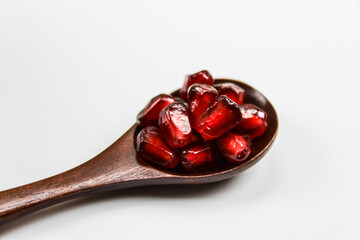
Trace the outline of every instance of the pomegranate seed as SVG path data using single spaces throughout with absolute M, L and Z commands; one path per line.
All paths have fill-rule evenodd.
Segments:
M 267 115 L 265 111 L 258 107 L 252 104 L 245 104 L 240 106 L 241 112 L 243 117 L 238 126 L 236 127 L 236 131 L 240 134 L 246 135 L 250 135 L 251 138 L 255 138 L 261 135 L 266 131 L 267 127 Z
M 176 101 L 175 100 L 172 96 L 165 94 L 161 94 L 150 100 L 150 101 L 145 107 L 137 116 L 137 123 L 142 127 L 152 125 L 157 125 L 160 111 L 165 107 L 171 103 Z
M 198 121 L 196 129 L 201 135 L 205 139 L 207 140 L 216 138 L 222 135 L 234 127 L 240 122 L 242 117 L 239 105 L 234 102 L 225 96 L 219 96 L 213 105 L 208 108 L 203 114 Z
M 220 150 L 222 154 L 229 163 L 238 164 L 246 160 L 249 155 L 251 151 L 251 144 L 250 140 L 251 140 L 249 136 L 243 136 L 238 134 L 232 133 L 228 133 L 217 139 L 217 142 Z
M 219 83 L 221 84 L 217 84 L 214 86 L 218 91 L 219 95 L 224 95 L 228 97 L 236 103 L 240 105 L 244 103 L 245 94 L 245 90 L 237 85 L 236 85 L 232 83 Z
M 260 136 L 267 130 L 267 115 L 263 110 L 252 104 L 244 104 L 246 93 L 244 89 L 233 83 L 224 83 L 214 84 L 214 80 L 208 71 L 204 70 L 187 76 L 177 98 L 166 94 L 161 94 L 152 99 L 138 115 L 137 120 L 139 127 L 143 128 L 139 133 L 136 140 L 136 152 L 144 158 L 166 168 L 175 168 L 181 162 L 182 168 L 189 173 L 204 171 L 216 166 L 220 159 L 222 154 L 226 161 L 233 164 L 239 164 L 248 159 L 251 152 L 251 139 Z
M 159 122 L 158 122 L 160 129 L 161 129 L 165 139 L 170 146 L 174 148 L 178 148 L 183 147 L 188 144 L 192 141 L 192 132 L 191 127 L 188 116 L 187 110 L 185 104 L 181 102 L 174 102 L 165 107 L 159 114 Z
M 177 154 L 176 150 L 170 148 L 167 144 L 159 128 L 155 126 L 152 126 L 145 128 L 140 131 L 137 137 L 136 146 L 136 150 L 142 157 L 155 163 L 165 168 L 173 168 L 177 166 L 180 160 Z
M 196 83 L 211 85 L 211 87 L 214 83 L 214 80 L 208 71 L 204 70 L 197 73 L 190 75 L 186 76 L 183 86 L 181 89 L 179 94 L 180 98 L 185 99 L 187 98 L 187 92 L 190 86 Z
M 202 84 L 194 84 L 189 88 L 188 93 L 189 118 L 191 123 L 192 128 L 196 128 L 198 119 L 215 101 L 218 95 L 217 90 L 213 87 L 208 85 Z
M 219 157 L 218 149 L 216 145 L 212 145 L 207 142 L 202 142 L 198 141 L 200 142 L 195 142 L 183 148 L 180 156 L 181 160 L 181 164 L 183 168 L 188 172 L 196 172 L 208 170 L 211 168 L 215 167 L 218 161 Z

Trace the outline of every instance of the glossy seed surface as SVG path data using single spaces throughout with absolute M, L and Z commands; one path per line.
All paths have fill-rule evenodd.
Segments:
M 250 140 L 251 140 L 249 136 L 243 136 L 238 134 L 232 133 L 227 133 L 217 139 L 218 146 L 222 154 L 229 163 L 235 164 L 239 164 L 247 159 L 247 158 L 250 154 L 251 150 L 251 144 Z
M 196 129 L 198 120 L 205 111 L 214 103 L 217 98 L 218 94 L 217 90 L 213 87 L 208 85 L 202 84 L 194 84 L 189 88 L 188 93 L 188 102 L 189 116 L 190 122 L 192 127 Z
M 232 83 L 219 83 L 221 84 L 217 84 L 214 86 L 218 91 L 219 95 L 224 95 L 228 97 L 236 103 L 240 105 L 243 104 L 244 104 L 245 94 L 245 90 L 237 85 L 236 85 Z
M 196 83 L 202 84 L 206 84 L 211 86 L 214 84 L 214 80 L 213 78 L 207 70 L 204 70 L 197 73 L 190 75 L 186 76 L 184 83 L 181 89 L 179 94 L 180 98 L 185 99 L 187 98 L 187 93 L 190 86 Z
M 207 140 L 216 138 L 224 134 L 237 125 L 238 125 L 242 118 L 240 109 L 239 105 L 234 102 L 225 96 L 219 96 L 215 102 L 205 111 L 198 121 L 196 129 L 201 135 L 205 139 Z
M 143 127 L 151 125 L 157 125 L 160 111 L 165 107 L 171 103 L 175 102 L 175 98 L 167 94 L 160 94 L 153 98 L 137 116 L 137 122 L 139 126 Z
M 218 153 L 217 146 L 211 143 L 198 141 L 190 144 L 182 149 L 180 159 L 181 157 L 181 166 L 188 172 L 196 172 L 208 170 L 216 166 L 220 155 Z
M 251 138 L 256 138 L 264 134 L 267 128 L 267 115 L 265 111 L 258 107 L 252 104 L 245 104 L 240 106 L 240 109 L 243 117 L 239 124 L 236 128 L 236 131 L 240 134 L 246 135 L 250 135 Z
M 164 138 L 159 127 L 153 126 L 149 127 L 145 128 L 140 131 L 137 136 L 136 143 L 136 151 L 144 158 L 161 166 L 165 168 L 172 168 L 176 167 L 179 163 L 180 159 L 176 150 L 169 147 Z
M 159 117 L 159 121 L 158 123 L 166 141 L 171 147 L 176 148 L 180 148 L 185 146 L 192 141 L 192 131 L 188 115 L 186 105 L 183 103 L 178 101 L 173 103 L 172 103 L 167 106 L 160 112 Z

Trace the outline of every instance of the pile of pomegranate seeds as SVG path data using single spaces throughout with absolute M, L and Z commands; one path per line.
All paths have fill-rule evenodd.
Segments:
M 252 140 L 264 134 L 267 128 L 267 114 L 260 108 L 252 104 L 246 104 L 245 90 L 232 83 L 218 83 L 214 85 L 214 80 L 208 71 L 204 70 L 186 77 L 184 84 L 179 93 L 180 99 L 178 100 L 168 94 L 161 94 L 153 98 L 137 116 L 137 122 L 141 130 L 137 135 L 136 144 L 136 151 L 144 158 L 165 168 L 171 169 L 180 166 L 186 171 L 191 173 L 209 170 L 217 166 L 221 159 L 225 159 L 229 164 L 239 164 L 245 161 L 251 153 Z

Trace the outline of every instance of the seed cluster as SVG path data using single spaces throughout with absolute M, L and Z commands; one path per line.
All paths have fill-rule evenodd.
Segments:
M 179 94 L 180 99 L 167 94 L 161 94 L 153 98 L 137 116 L 137 122 L 141 130 L 137 135 L 136 144 L 136 151 L 144 158 L 165 168 L 174 168 L 180 165 L 186 171 L 191 173 L 203 171 L 216 167 L 222 156 L 231 164 L 239 164 L 247 159 L 251 151 L 252 139 L 259 137 L 267 130 L 267 113 L 253 104 L 246 104 L 246 91 L 233 83 L 224 83 L 214 84 L 214 80 L 208 71 L 204 70 L 186 77 Z

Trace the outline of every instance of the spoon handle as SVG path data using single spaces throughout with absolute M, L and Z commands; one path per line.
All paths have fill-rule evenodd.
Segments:
M 127 131 L 127 132 L 108 148 L 93 159 L 86 162 L 79 166 L 65 172 L 46 179 L 15 188 L 0 192 L 0 226 L 6 223 L 39 210 L 61 202 L 95 193 L 103 192 L 118 189 L 147 185 L 153 183 L 153 180 L 162 176 L 159 172 L 138 163 L 136 159 L 136 155 L 133 144 L 133 137 L 135 125 Z
M 49 206 L 71 199 L 82 196 L 97 190 L 92 186 L 94 180 L 88 179 L 81 175 L 81 169 L 76 168 L 64 173 L 42 180 L 29 184 L 4 191 L 0 192 L 0 226 L 6 223 L 17 219 L 21 217 Z

